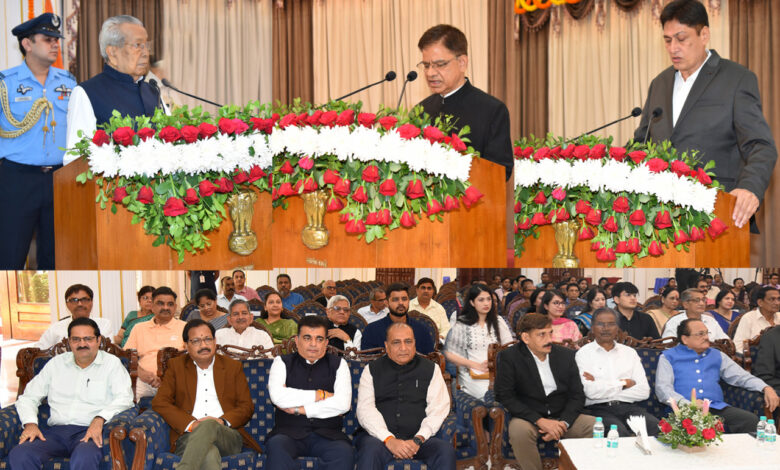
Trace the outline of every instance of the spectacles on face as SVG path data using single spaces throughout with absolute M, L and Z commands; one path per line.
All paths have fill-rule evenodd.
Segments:
M 71 337 L 70 336 L 69 341 L 74 344 L 78 344 L 82 342 L 91 343 L 96 340 L 96 336 L 86 336 L 84 337 Z
M 146 41 L 148 42 L 143 42 L 129 43 L 124 46 L 129 47 L 132 51 L 137 52 L 141 50 L 145 50 L 151 52 L 151 50 L 153 43 L 152 41 Z
M 561 301 L 552 301 L 551 300 L 550 305 L 558 306 L 565 305 L 565 302 Z
M 79 298 L 70 298 L 65 301 L 69 304 L 74 305 L 81 303 L 84 304 L 91 303 L 92 299 L 88 297 L 83 297 Z
M 447 60 L 441 60 L 430 62 L 421 61 L 416 65 L 420 69 L 426 71 L 432 68 L 437 71 L 442 69 L 446 67 L 449 63 L 458 58 L 460 56 L 456 56 L 452 58 Z
M 337 306 L 333 306 L 335 307 L 332 307 L 332 310 L 338 313 L 345 312 L 345 313 L 350 311 L 350 307 Z
M 200 346 L 201 344 L 208 345 L 212 344 L 214 342 L 214 338 L 212 337 L 206 337 L 202 338 L 194 338 L 189 340 L 188 343 L 196 347 Z
M 617 327 L 617 323 L 615 322 L 595 322 L 593 325 L 597 327 L 607 329 L 611 329 Z
M 703 330 L 705 331 L 701 331 L 693 333 L 689 336 L 700 338 L 709 336 L 710 332 L 707 330 Z
M 693 303 L 701 303 L 705 302 L 705 298 L 703 297 L 699 297 L 697 298 L 693 298 L 688 300 L 688 302 Z

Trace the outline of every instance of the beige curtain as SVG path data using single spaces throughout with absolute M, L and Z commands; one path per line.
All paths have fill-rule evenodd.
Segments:
M 250 0 L 236 1 L 214 0 L 165 0 L 164 5 L 164 28 L 165 32 L 162 57 L 164 74 L 177 88 L 224 105 L 231 104 L 243 105 L 252 100 L 270 103 L 272 96 L 272 0 Z M 170 96 L 176 104 L 203 105 L 206 110 L 214 113 L 215 107 L 202 103 L 173 91 Z
M 313 87 L 314 77 L 313 73 L 312 38 L 312 10 L 313 0 L 288 0 L 281 4 L 277 3 L 273 10 L 273 102 L 279 101 L 283 103 L 291 103 L 296 98 L 309 102 L 313 100 Z
M 394 70 L 397 74 L 395 81 L 383 84 L 349 97 L 349 101 L 362 101 L 366 110 L 376 111 L 381 104 L 395 108 L 407 72 L 414 70 L 419 73 L 417 80 L 408 84 L 402 106 L 408 108 L 416 104 L 430 94 L 421 73 L 415 66 L 422 59 L 416 44 L 425 29 L 440 23 L 448 23 L 460 28 L 467 36 L 469 43 L 469 70 L 467 75 L 475 86 L 487 91 L 488 32 L 487 27 L 487 0 L 385 0 L 379 1 L 357 0 L 319 0 L 313 6 L 314 101 L 322 103 L 382 79 L 387 71 Z
M 573 137 L 630 113 L 635 106 L 643 106 L 649 85 L 653 78 L 671 64 L 664 46 L 660 22 L 653 14 L 649 0 L 627 13 L 611 2 L 605 2 L 605 23 L 603 28 L 596 24 L 595 8 L 582 20 L 573 20 L 568 13 L 563 13 L 559 30 L 553 27 L 549 35 L 549 128 L 553 134 Z M 711 35 L 709 47 L 716 50 L 723 57 L 729 57 L 729 37 L 728 2 L 721 2 L 719 11 L 709 10 L 708 2 L 704 2 L 709 11 Z M 615 142 L 622 144 L 632 137 L 639 120 L 631 119 L 602 131 L 596 135 L 615 136 Z

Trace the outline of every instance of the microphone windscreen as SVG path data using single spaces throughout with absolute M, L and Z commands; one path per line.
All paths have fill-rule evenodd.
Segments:
M 396 74 L 394 71 L 390 71 L 386 73 L 385 78 L 386 81 L 392 81 L 396 78 Z
M 652 117 L 654 118 L 658 117 L 662 115 L 663 111 L 661 107 L 656 107 L 652 112 Z
M 165 78 L 164 78 L 161 80 L 164 86 L 171 88 L 173 88 L 172 84 Z
M 632 118 L 633 117 L 637 117 L 641 115 L 642 111 L 643 110 L 639 107 L 634 107 L 631 113 Z
M 417 72 L 415 71 L 411 71 L 407 73 L 406 80 L 410 82 L 415 80 L 418 76 Z

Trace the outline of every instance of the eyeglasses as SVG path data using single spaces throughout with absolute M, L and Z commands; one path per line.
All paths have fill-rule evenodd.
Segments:
M 196 347 L 200 345 L 201 343 L 205 345 L 209 345 L 213 343 L 215 338 L 211 337 L 205 337 L 203 338 L 194 338 L 189 340 L 188 342 L 192 345 Z
M 383 302 L 387 301 L 387 298 L 383 298 L 379 299 L 374 299 L 373 302 Z
M 146 42 L 129 43 L 125 45 L 129 47 L 134 51 L 137 51 L 142 50 L 151 51 L 151 50 L 153 43 L 152 41 L 148 41 Z
M 335 306 L 331 308 L 333 309 L 332 310 L 336 312 L 348 312 L 350 311 L 350 307 Z
M 552 301 L 551 300 L 550 305 L 560 306 L 561 305 L 565 305 L 565 302 L 561 301 Z
M 83 297 L 81 298 L 70 298 L 66 300 L 66 302 L 72 305 L 77 305 L 75 304 L 81 303 L 85 304 L 93 301 L 90 297 Z
M 451 62 L 460 56 L 456 56 L 448 60 L 440 60 L 432 62 L 428 62 L 422 61 L 416 65 L 417 67 L 423 70 L 428 70 L 432 68 L 437 71 L 447 66 Z
M 69 340 L 72 343 L 77 344 L 83 342 L 89 343 L 93 342 L 96 338 L 96 336 L 88 336 L 84 337 L 70 337 Z
M 707 300 L 703 297 L 698 297 L 700 298 L 693 298 L 688 300 L 688 302 L 695 303 L 701 303 L 706 301 Z
M 617 323 L 613 322 L 596 322 L 592 325 L 602 328 L 613 328 L 617 327 Z
M 689 336 L 699 337 L 699 338 L 707 336 L 709 336 L 710 332 L 706 330 L 705 331 L 695 332 L 697 333 L 693 333 Z

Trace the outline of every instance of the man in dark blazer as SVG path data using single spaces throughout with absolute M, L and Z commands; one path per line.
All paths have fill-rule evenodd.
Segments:
M 595 421 L 594 417 L 582 414 L 584 407 L 585 397 L 574 350 L 552 344 L 552 323 L 547 315 L 531 313 L 522 318 L 518 327 L 522 341 L 498 354 L 495 387 L 496 398 L 508 411 L 511 417 L 509 425 L 509 440 L 518 463 L 522 470 L 542 470 L 542 465 L 537 446 L 537 440 L 540 434 L 545 442 L 565 438 L 581 438 L 590 436 Z
M 221 466 L 221 457 L 241 452 L 242 443 L 260 453 L 259 445 L 242 428 L 255 412 L 246 377 L 240 362 L 215 353 L 214 326 L 200 319 L 194 319 L 187 323 L 183 331 L 183 339 L 187 348 L 187 354 L 179 356 L 170 361 L 157 394 L 152 402 L 152 407 L 171 427 L 170 436 L 172 451 L 182 458 L 177 468 L 181 470 L 200 469 L 219 470 Z
M 663 112 L 651 122 L 649 138 L 657 143 L 669 139 L 679 152 L 697 150 L 703 163 L 714 160 L 716 178 L 737 200 L 732 217 L 736 226 L 742 227 L 757 210 L 770 181 L 777 156 L 777 149 L 769 127 L 763 115 L 756 76 L 743 66 L 722 58 L 713 50 L 708 50 L 709 32 L 707 11 L 697 0 L 676 0 L 666 5 L 661 15 L 665 43 L 673 65 L 657 76 L 651 83 L 640 123 L 633 138 L 643 141 L 653 112 L 658 107 Z
M 773 388 L 780 395 L 780 326 L 775 326 L 762 334 L 753 368 L 754 375 L 761 379 Z M 780 417 L 780 406 L 775 411 L 775 416 L 776 422 Z

